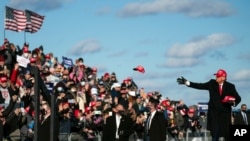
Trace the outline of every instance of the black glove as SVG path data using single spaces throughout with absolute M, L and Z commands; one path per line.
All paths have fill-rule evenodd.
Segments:
M 180 84 L 185 84 L 185 83 L 187 80 L 182 76 L 178 78 L 177 79 L 177 83 Z

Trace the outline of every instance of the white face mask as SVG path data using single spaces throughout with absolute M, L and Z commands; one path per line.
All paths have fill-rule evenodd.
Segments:
M 29 55 L 29 53 L 23 53 L 23 55 L 26 59 Z
M 76 89 L 72 88 L 74 89 L 71 89 L 71 92 L 76 92 Z
M 81 84 L 81 86 L 84 86 L 86 82 L 84 81 L 82 81 Z

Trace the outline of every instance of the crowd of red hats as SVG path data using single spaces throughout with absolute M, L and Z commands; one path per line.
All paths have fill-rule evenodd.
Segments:
M 174 113 L 177 109 L 184 116 L 188 114 L 197 112 L 197 107 L 185 105 L 182 100 L 175 101 L 168 98 L 164 98 L 161 93 L 156 91 L 150 92 L 146 92 L 138 87 L 135 81 L 131 77 L 126 78 L 121 82 L 118 80 L 115 72 L 109 73 L 108 71 L 99 77 L 98 70 L 97 68 L 85 64 L 83 58 L 76 59 L 73 66 L 67 66 L 61 62 L 59 62 L 53 52 L 45 53 L 43 46 L 32 49 L 28 43 L 24 43 L 22 48 L 6 39 L 0 49 L 0 103 L 1 117 L 7 117 L 12 112 L 6 111 L 13 100 L 17 104 L 23 103 L 25 104 L 18 108 L 23 108 L 22 112 L 34 116 L 34 84 L 35 82 L 34 77 L 30 69 L 30 66 L 35 66 L 39 68 L 41 78 L 45 84 L 51 83 L 53 84 L 52 93 L 56 95 L 56 103 L 58 108 L 58 112 L 63 119 L 68 118 L 75 118 L 78 123 L 89 114 L 93 116 L 96 122 L 95 123 L 100 123 L 100 119 L 105 119 L 109 112 L 112 112 L 112 107 L 118 103 L 122 103 L 127 110 L 131 112 L 136 104 L 141 104 L 144 108 L 136 112 L 136 117 L 146 112 L 147 103 L 150 98 L 155 100 L 158 104 L 158 110 L 164 111 L 168 111 L 168 113 Z M 145 73 L 145 69 L 141 64 L 132 69 L 141 73 Z M 67 116 L 68 111 L 73 116 L 67 117 Z M 216 75 L 226 75 L 222 72 Z M 136 103 L 138 99 L 140 99 L 140 103 Z M 18 98 L 13 99 L 13 95 Z M 95 130 L 89 127 L 89 130 Z
M 107 95 L 104 94 L 110 93 L 114 87 L 120 87 L 125 86 L 130 100 L 135 101 L 136 97 L 140 96 L 145 99 L 152 96 L 153 92 L 145 92 L 137 87 L 137 86 L 133 79 L 129 77 L 124 79 L 121 83 L 116 79 L 116 75 L 113 71 L 111 74 L 107 72 L 102 75 L 98 79 L 97 72 L 97 67 L 88 67 L 84 62 L 83 58 L 76 59 L 73 67 L 67 67 L 63 64 L 58 61 L 56 56 L 51 52 L 45 54 L 43 46 L 38 47 L 32 50 L 28 43 L 24 43 L 23 47 L 21 48 L 13 43 L 11 43 L 8 39 L 4 39 L 4 42 L 0 50 L 0 66 L 3 61 L 2 68 L 7 67 L 8 71 L 0 74 L 0 82 L 2 83 L 10 81 L 10 86 L 23 87 L 32 87 L 32 81 L 30 85 L 30 83 L 24 82 L 24 76 L 31 71 L 26 68 L 19 65 L 18 70 L 14 70 L 16 64 L 20 63 L 15 56 L 21 56 L 24 58 L 28 59 L 28 65 L 33 65 L 37 66 L 40 70 L 42 76 L 45 83 L 50 82 L 54 82 L 55 86 L 59 84 L 57 83 L 62 80 L 61 76 L 68 75 L 68 81 L 72 81 L 72 85 L 67 86 L 63 86 L 65 91 L 71 87 L 75 87 L 80 89 L 88 83 L 89 91 L 94 95 L 98 94 L 97 98 L 103 98 Z M 174 110 L 169 103 L 170 99 L 167 99 L 160 96 L 156 98 L 161 101 L 160 106 L 168 107 L 169 110 Z M 132 69 L 141 73 L 145 73 L 145 69 L 142 65 L 138 65 Z M 100 86 L 105 84 L 105 93 L 100 92 Z M 85 106 L 86 107 L 93 106 L 90 99 Z M 226 75 L 226 73 L 222 70 L 215 75 Z M 10 56 L 6 53 L 11 53 L 11 62 L 6 63 L 6 60 L 10 60 Z M 112 80 L 114 76 L 116 80 Z

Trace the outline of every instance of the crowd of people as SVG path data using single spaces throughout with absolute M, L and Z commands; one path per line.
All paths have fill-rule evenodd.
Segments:
M 138 87 L 135 81 L 129 77 L 121 81 L 118 80 L 115 72 L 107 72 L 103 74 L 98 73 L 97 68 L 85 64 L 83 58 L 76 59 L 73 66 L 67 66 L 58 60 L 56 56 L 51 52 L 45 53 L 42 45 L 32 50 L 26 42 L 22 48 L 6 39 L 0 49 L 0 141 L 4 140 L 13 141 L 17 140 L 26 141 L 32 141 L 34 138 L 35 115 L 39 114 L 39 127 L 38 139 L 43 140 L 50 140 L 50 123 L 52 120 L 55 124 L 54 135 L 56 140 L 61 140 L 61 134 L 79 133 L 84 140 L 88 141 L 92 141 L 96 140 L 97 136 L 101 136 L 103 141 L 118 141 L 128 140 L 132 138 L 149 141 L 148 136 L 152 139 L 156 139 L 160 141 L 165 141 L 167 137 L 176 140 L 183 140 L 187 131 L 191 131 L 192 136 L 197 137 L 204 136 L 200 131 L 207 128 L 207 113 L 199 110 L 196 105 L 186 105 L 184 100 L 173 100 L 168 97 L 163 97 L 159 91 L 145 92 L 143 88 Z M 39 69 L 40 77 L 44 84 L 53 83 L 53 90 L 51 94 L 55 95 L 55 103 L 50 102 L 44 93 L 41 90 L 40 99 L 40 113 L 35 113 L 35 95 L 36 95 L 34 87 L 35 81 L 34 75 L 30 68 L 35 66 Z M 17 59 L 17 56 L 28 60 L 27 66 L 20 65 Z M 51 121 L 50 116 L 53 110 L 57 112 Z M 147 126 L 148 121 L 155 129 L 149 130 Z M 120 125 L 115 125 L 118 117 Z M 51 108 L 52 104 L 56 105 L 54 109 Z M 156 118 L 159 123 L 153 123 Z M 182 79 L 184 85 L 187 81 Z M 151 118 L 154 114 L 154 119 Z

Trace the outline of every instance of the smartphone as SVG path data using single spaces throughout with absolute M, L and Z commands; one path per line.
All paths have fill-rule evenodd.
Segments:
M 74 99 L 70 99 L 69 98 L 68 103 L 72 103 L 70 104 L 75 103 L 75 100 Z
M 24 102 L 22 100 L 20 103 L 20 107 L 23 108 L 24 108 Z
M 102 114 L 101 111 L 94 111 L 94 114 L 97 115 L 101 115 Z
M 22 100 L 20 103 L 20 108 L 22 113 L 24 114 L 25 113 L 24 106 L 24 102 Z

